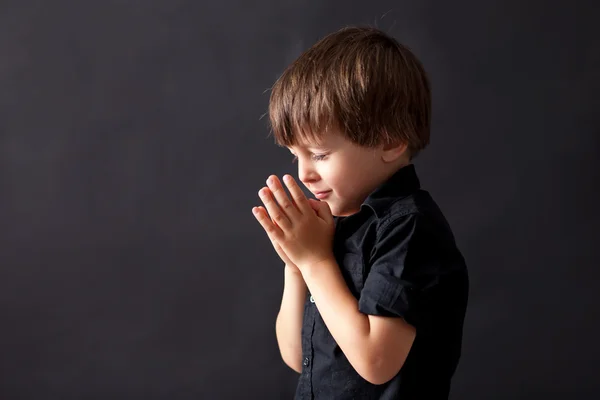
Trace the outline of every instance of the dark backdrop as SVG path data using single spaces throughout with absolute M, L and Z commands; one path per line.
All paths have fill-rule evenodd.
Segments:
M 599 398 L 600 328 L 595 320 L 599 306 L 599 144 L 600 34 L 596 1 L 273 1 L 62 1 L 4 0 L 0 10 L 0 399 L 275 399 L 292 397 L 297 377 L 279 358 L 274 329 L 283 284 L 282 265 L 250 210 L 260 203 L 257 193 L 269 174 L 297 173 L 287 150 L 275 147 L 267 129 L 268 89 L 289 62 L 323 35 L 349 24 L 367 24 L 385 29 L 413 49 L 430 72 L 434 97 L 432 143 L 416 161 L 422 182 L 444 209 L 470 267 L 472 289 L 465 328 L 463 357 L 453 384 L 452 399 Z

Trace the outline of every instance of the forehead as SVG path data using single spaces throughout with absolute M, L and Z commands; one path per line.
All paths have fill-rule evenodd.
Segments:
M 335 138 L 331 135 L 325 134 L 320 137 L 313 139 L 302 138 L 298 138 L 296 144 L 292 146 L 286 146 L 290 151 L 297 150 L 308 150 L 306 151 L 315 150 L 322 150 L 332 148 L 335 144 Z

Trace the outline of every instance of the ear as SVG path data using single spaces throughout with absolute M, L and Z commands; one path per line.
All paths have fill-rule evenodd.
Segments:
M 383 145 L 381 149 L 381 157 L 384 162 L 393 162 L 397 160 L 402 157 L 408 156 L 408 145 L 403 142 L 394 142 L 392 143 L 388 143 Z

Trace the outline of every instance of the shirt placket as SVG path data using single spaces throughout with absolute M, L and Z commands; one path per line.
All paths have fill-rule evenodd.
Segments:
M 313 342 L 313 338 L 315 326 L 316 311 L 313 296 L 308 292 L 308 300 L 305 304 L 304 326 L 305 332 L 302 336 L 302 354 L 303 358 L 302 363 L 302 371 L 297 395 L 296 399 L 314 399 L 312 376 L 314 351 Z

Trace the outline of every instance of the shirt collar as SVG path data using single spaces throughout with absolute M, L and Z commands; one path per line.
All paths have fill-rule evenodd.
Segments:
M 360 209 L 362 210 L 364 205 L 370 207 L 378 218 L 381 218 L 391 203 L 399 198 L 406 197 L 420 188 L 420 182 L 417 176 L 414 164 L 410 164 L 401 168 L 396 172 L 382 184 L 373 191 L 370 194 L 362 203 Z M 333 216 L 336 227 L 339 221 L 345 219 L 346 217 Z
M 383 213 L 391 203 L 399 198 L 405 197 L 409 195 L 420 188 L 420 182 L 417 176 L 414 164 L 410 164 L 401 168 L 397 171 L 389 178 L 372 192 L 364 201 L 361 206 L 365 205 L 370 207 L 378 217 L 382 217 Z

